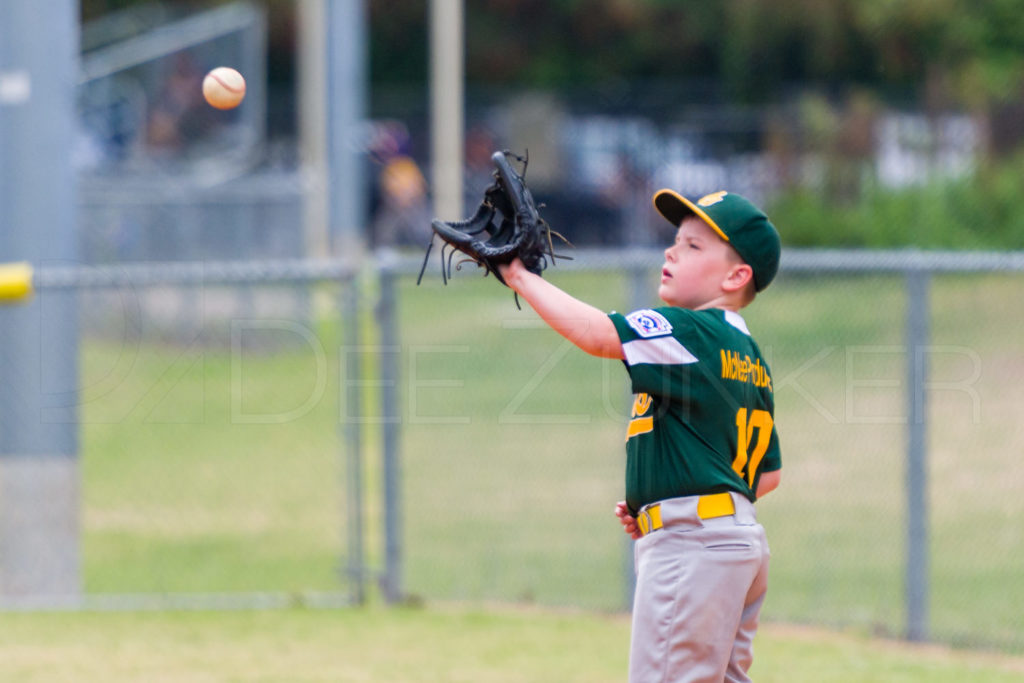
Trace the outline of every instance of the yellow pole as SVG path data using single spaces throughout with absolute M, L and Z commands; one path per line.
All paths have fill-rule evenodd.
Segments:
M 0 304 L 17 302 L 29 298 L 33 292 L 33 270 L 31 265 L 25 261 L 16 263 L 0 264 Z

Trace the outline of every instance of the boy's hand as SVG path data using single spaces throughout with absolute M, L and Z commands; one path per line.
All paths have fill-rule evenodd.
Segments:
M 507 264 L 502 264 L 498 265 L 499 272 L 507 285 L 516 292 L 519 292 L 519 286 L 523 274 L 529 272 L 521 260 L 518 257 Z
M 616 502 L 615 513 L 623 527 L 624 532 L 631 536 L 635 540 L 641 538 L 642 534 L 636 522 L 636 519 L 630 514 L 627 506 L 624 501 Z

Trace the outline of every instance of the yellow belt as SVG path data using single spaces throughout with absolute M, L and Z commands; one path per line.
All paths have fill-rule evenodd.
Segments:
M 699 496 L 697 507 L 697 516 L 702 519 L 709 519 L 735 514 L 735 505 L 729 492 Z M 663 527 L 660 502 L 646 507 L 637 516 L 637 523 L 644 536 Z

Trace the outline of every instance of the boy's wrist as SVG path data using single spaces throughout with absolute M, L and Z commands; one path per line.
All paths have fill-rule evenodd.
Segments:
M 509 264 L 499 264 L 498 269 L 499 273 L 507 286 L 514 290 L 516 289 L 514 281 L 516 279 Z
M 516 292 L 519 292 L 522 282 L 522 273 L 526 272 L 524 268 L 520 266 L 514 261 L 508 264 L 503 264 L 498 266 L 501 275 L 507 285 Z

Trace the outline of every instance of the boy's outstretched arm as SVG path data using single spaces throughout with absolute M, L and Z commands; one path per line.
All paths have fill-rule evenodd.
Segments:
M 527 270 L 518 258 L 509 264 L 500 266 L 500 272 L 506 283 L 525 300 L 550 327 L 588 354 L 605 358 L 624 359 L 621 341 L 613 323 L 606 313 L 571 296 L 541 277 Z

